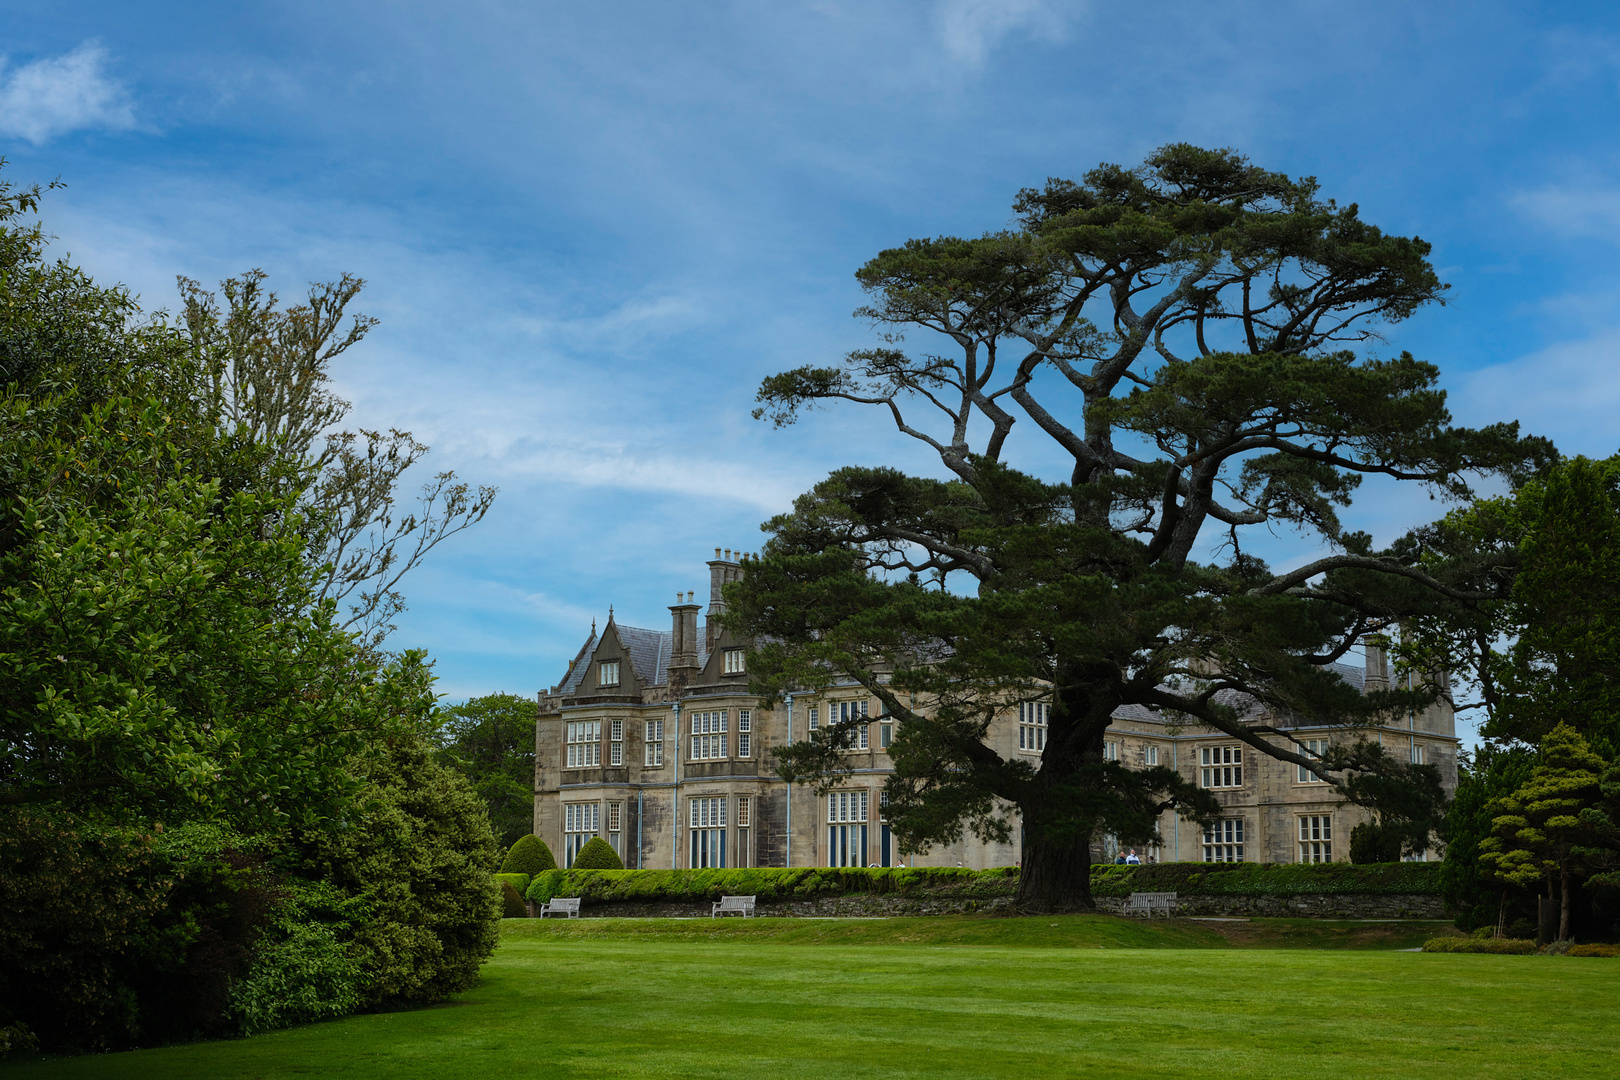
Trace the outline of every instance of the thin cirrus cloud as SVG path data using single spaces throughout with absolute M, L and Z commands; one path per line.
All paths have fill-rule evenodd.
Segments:
M 128 130 L 137 126 L 133 106 L 124 87 L 106 73 L 107 51 L 95 41 L 87 41 L 72 51 L 57 57 L 41 58 L 14 68 L 0 64 L 0 134 L 23 139 L 38 146 L 60 135 L 81 129 Z
M 1607 239 L 1611 242 L 1620 242 L 1620 188 L 1603 185 L 1577 187 L 1560 185 L 1541 188 L 1516 194 L 1510 200 L 1510 205 L 1524 217 L 1562 237 Z
M 982 64 L 990 51 L 1012 32 L 1021 31 L 1037 39 L 1050 42 L 1060 40 L 1068 17 L 1042 0 L 946 0 L 940 6 L 938 14 L 940 39 L 948 55 L 976 66 Z

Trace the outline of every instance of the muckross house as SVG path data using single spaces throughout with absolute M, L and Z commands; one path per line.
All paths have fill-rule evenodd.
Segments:
M 704 621 L 691 592 L 677 594 L 668 629 L 621 626 L 610 612 L 600 632 L 594 627 L 558 684 L 538 695 L 534 829 L 567 866 L 588 839 L 604 836 L 629 868 L 668 868 L 898 865 L 987 867 L 1013 865 L 1020 857 L 1015 843 L 986 843 L 973 838 L 902 860 L 884 815 L 882 787 L 891 770 L 886 750 L 893 732 L 878 703 L 854 682 L 812 694 L 792 694 L 769 710 L 747 691 L 746 647 L 721 628 L 722 587 L 742 574 L 741 552 L 716 549 Z M 1226 812 L 1207 830 L 1167 813 L 1161 824 L 1163 847 L 1139 852 L 1144 861 L 1346 861 L 1350 829 L 1365 817 L 1306 770 L 1271 758 L 1209 729 L 1177 726 L 1149 709 L 1129 705 L 1116 712 L 1104 753 L 1130 765 L 1168 765 L 1215 794 Z M 807 785 L 788 785 L 771 771 L 771 749 L 800 739 L 833 720 L 870 717 L 854 736 L 851 773 L 839 788 L 819 797 Z M 1446 791 L 1455 790 L 1457 772 L 1454 714 L 1443 701 L 1375 731 L 1388 750 L 1438 767 Z M 1040 755 L 1045 743 L 1045 706 L 1012 707 L 991 734 L 1002 755 Z M 1332 669 L 1365 691 L 1388 684 L 1383 652 L 1369 647 L 1364 669 L 1336 663 Z M 1256 708 L 1250 717 L 1256 724 L 1289 729 L 1312 751 L 1339 731 L 1321 728 L 1320 745 L 1310 730 Z M 1101 837 L 1099 856 L 1113 858 L 1113 844 Z

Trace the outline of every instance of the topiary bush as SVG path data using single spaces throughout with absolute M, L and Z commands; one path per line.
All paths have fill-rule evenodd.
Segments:
M 497 883 L 504 883 L 510 885 L 521 895 L 526 893 L 529 884 L 532 879 L 531 875 L 524 873 L 496 873 L 494 877 Z
M 502 874 L 526 874 L 530 876 L 559 868 L 551 851 L 544 841 L 534 834 L 529 834 L 518 839 L 509 850 L 500 868 Z
M 575 858 L 572 868 L 583 870 L 624 870 L 623 863 L 617 854 L 607 842 L 600 837 L 595 837 L 586 843 Z
M 529 913 L 520 893 L 510 884 L 504 881 L 500 883 L 503 906 L 503 918 L 525 918 Z

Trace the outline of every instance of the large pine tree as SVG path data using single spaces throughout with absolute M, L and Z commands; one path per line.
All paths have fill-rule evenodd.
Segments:
M 1322 667 L 1394 621 L 1474 596 L 1341 526 L 1338 514 L 1366 474 L 1424 483 L 1445 496 L 1467 498 L 1469 470 L 1523 471 L 1552 453 L 1508 424 L 1477 432 L 1451 427 L 1435 367 L 1408 355 L 1367 355 L 1379 329 L 1443 298 L 1423 240 L 1388 235 L 1319 194 L 1316 182 L 1262 170 L 1235 153 L 1173 144 L 1132 170 L 1110 165 L 1018 195 L 1016 228 L 978 238 L 913 240 L 878 255 L 856 273 L 872 301 L 856 314 L 878 326 L 884 342 L 829 367 L 805 367 L 766 379 L 756 414 L 786 425 L 808 408 L 839 400 L 874 406 L 939 458 L 942 479 L 871 466 L 839 469 L 770 523 L 764 555 L 729 593 L 732 627 L 762 643 L 750 664 L 756 690 L 769 694 L 824 684 L 835 670 L 858 678 L 897 722 L 889 817 L 909 850 L 961 836 L 1009 837 L 1014 807 L 1024 828 L 1021 895 L 1027 902 L 1089 906 L 1089 842 L 1100 831 L 1145 838 L 1164 809 L 1207 817 L 1214 803 L 1167 768 L 1136 770 L 1103 758 L 1105 733 L 1120 706 L 1144 705 L 1342 781 L 1350 770 L 1399 778 L 1401 768 L 1363 741 L 1316 760 L 1279 732 L 1244 722 L 1236 705 L 1246 699 L 1312 723 L 1366 724 L 1379 709 L 1415 706 L 1433 687 L 1364 697 Z M 1020 702 L 1050 699 L 1049 741 L 1037 764 L 1002 757 L 984 741 L 993 717 Z M 1281 525 L 1318 538 L 1331 553 L 1283 575 L 1242 550 L 1245 533 Z M 782 775 L 827 785 L 844 769 L 837 731 L 779 754 Z

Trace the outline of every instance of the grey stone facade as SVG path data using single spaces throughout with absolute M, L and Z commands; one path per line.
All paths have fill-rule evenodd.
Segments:
M 708 616 L 700 627 L 692 593 L 678 593 L 667 631 L 620 626 L 611 613 L 599 634 L 594 627 L 559 683 L 538 695 L 534 828 L 566 866 L 580 843 L 594 834 L 606 837 L 629 867 L 891 865 L 992 867 L 1016 864 L 1017 846 L 970 839 L 901 860 L 881 816 L 881 789 L 890 770 L 880 706 L 853 682 L 814 694 L 795 694 L 768 710 L 747 692 L 743 645 L 721 631 L 722 586 L 742 574 L 741 554 L 718 550 L 711 562 Z M 1168 813 L 1161 822 L 1162 847 L 1141 853 L 1146 861 L 1344 861 L 1350 830 L 1364 815 L 1300 770 L 1204 728 L 1180 728 L 1153 711 L 1128 705 L 1115 714 L 1108 750 L 1130 765 L 1165 765 L 1208 787 L 1228 809 L 1220 837 L 1213 837 Z M 865 747 L 851 750 L 853 772 L 830 797 L 819 797 L 802 785 L 789 786 L 772 773 L 770 752 L 851 709 L 870 715 Z M 1456 787 L 1456 740 L 1452 710 L 1444 702 L 1367 733 L 1401 756 L 1412 755 L 1437 766 L 1448 793 Z M 1012 710 L 990 732 L 990 742 L 1003 756 L 1038 758 L 1041 733 Z M 1383 654 L 1369 647 L 1365 667 L 1333 666 L 1342 677 L 1365 690 L 1388 682 Z M 1257 710 L 1249 718 L 1258 724 L 1291 729 L 1300 740 L 1344 738 L 1342 729 L 1308 729 Z M 1115 847 L 1101 836 L 1098 855 L 1112 857 Z

